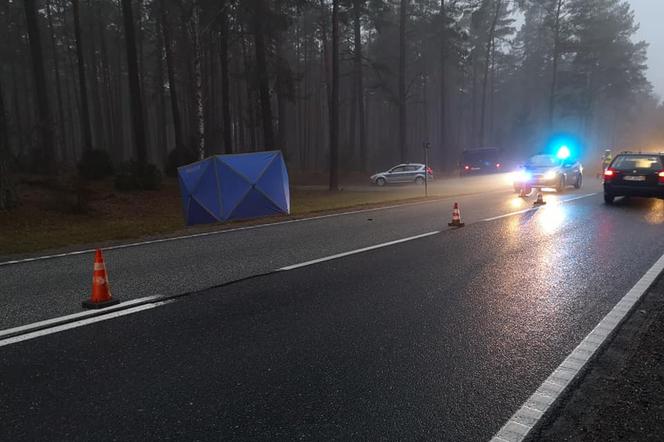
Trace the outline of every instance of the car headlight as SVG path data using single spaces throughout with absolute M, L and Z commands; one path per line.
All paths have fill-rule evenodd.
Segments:
M 557 177 L 557 173 L 554 171 L 549 171 L 545 173 L 543 177 L 546 180 L 553 180 Z

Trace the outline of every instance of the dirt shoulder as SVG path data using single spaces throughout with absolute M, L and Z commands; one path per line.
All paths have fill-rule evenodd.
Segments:
M 591 365 L 577 387 L 562 401 L 560 406 L 534 436 L 532 440 L 557 441 L 660 441 L 664 439 L 664 277 L 662 275 L 620 329 L 610 344 Z

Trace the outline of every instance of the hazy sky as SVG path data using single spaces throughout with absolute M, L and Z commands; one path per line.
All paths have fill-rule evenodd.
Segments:
M 656 93 L 662 98 L 664 98 L 664 28 L 661 23 L 664 18 L 664 0 L 628 0 L 635 12 L 636 21 L 640 23 L 640 29 L 637 34 L 637 39 L 647 41 L 650 45 L 648 51 L 648 78 L 653 85 Z

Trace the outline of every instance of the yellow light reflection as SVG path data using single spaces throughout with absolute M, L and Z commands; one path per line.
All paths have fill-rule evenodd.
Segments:
M 527 204 L 524 198 L 517 197 L 513 198 L 509 201 L 509 205 L 514 209 L 520 209 L 524 208 L 528 205 Z
M 664 224 L 664 201 L 660 200 L 656 200 L 651 205 L 645 217 L 646 222 L 650 224 L 655 225 Z
M 542 232 L 548 235 L 555 233 L 562 227 L 566 220 L 567 216 L 567 212 L 565 206 L 551 201 L 549 201 L 547 206 L 538 212 L 538 221 Z

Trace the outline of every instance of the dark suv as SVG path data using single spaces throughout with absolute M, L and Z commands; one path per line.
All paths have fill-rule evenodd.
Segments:
M 460 172 L 461 176 L 473 174 L 493 173 L 502 171 L 501 152 L 498 148 L 480 148 L 478 149 L 471 149 L 463 151 L 460 163 Z
M 638 153 L 625 152 L 616 156 L 604 173 L 604 199 L 607 204 L 612 204 L 615 197 L 626 196 L 664 198 L 664 154 Z

